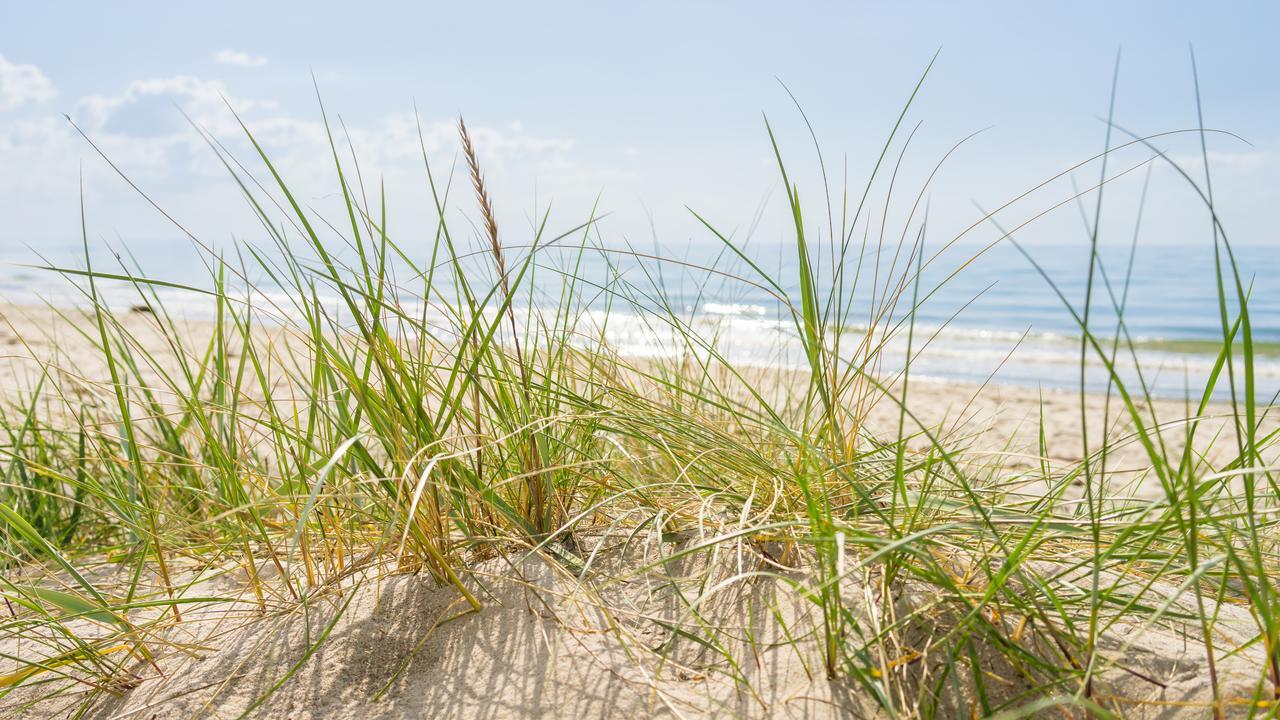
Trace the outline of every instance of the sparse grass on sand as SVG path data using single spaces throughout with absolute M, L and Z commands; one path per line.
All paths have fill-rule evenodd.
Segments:
M 1106 394 L 1085 395 L 937 385 L 910 380 L 911 358 L 928 347 L 913 312 L 931 293 L 920 274 L 956 237 L 928 252 L 920 191 L 904 227 L 881 229 L 869 198 L 903 143 L 896 126 L 867 182 L 809 210 L 776 152 L 794 230 L 795 278 L 773 278 L 708 219 L 707 234 L 724 245 L 723 264 L 697 270 L 720 282 L 752 283 L 781 302 L 804 367 L 791 370 L 740 366 L 722 353 L 715 337 L 670 301 L 656 276 L 613 273 L 601 283 L 579 272 L 588 256 L 619 257 L 599 245 L 595 216 L 552 238 L 543 221 L 521 245 L 501 237 L 477 153 L 462 122 L 459 137 L 479 220 L 465 239 L 454 234 L 447 190 L 424 159 L 424 175 L 439 217 L 428 252 L 403 247 L 386 231 L 385 210 L 335 143 L 332 154 L 346 216 L 326 220 L 297 200 L 255 140 L 260 178 L 211 141 L 275 247 L 241 249 L 236 264 L 209 254 L 211 286 L 182 288 L 116 268 L 59 269 L 84 293 L 78 309 L 6 307 L 6 392 L 0 423 L 0 596 L 0 711 L 11 717 L 685 717 L 1272 716 L 1280 691 L 1280 592 L 1277 588 L 1275 432 L 1268 399 L 1256 397 L 1247 279 L 1199 181 L 1181 174 L 1203 205 L 1217 255 L 1222 332 L 1216 372 L 1184 402 L 1161 401 L 1115 371 Z M 1122 324 L 1090 322 L 1090 307 L 1123 316 L 1125 273 L 1104 274 L 1088 252 L 1089 296 L 1062 300 L 1079 324 L 1081 361 L 1111 370 L 1136 347 Z M 604 325 L 618 313 L 641 318 L 674 342 L 675 353 L 639 361 L 606 343 Z M 1100 199 L 1117 146 L 1152 150 L 1145 163 L 1173 164 L 1147 139 L 1108 140 L 1099 185 L 1081 194 Z M 174 291 L 206 300 L 208 320 L 181 320 L 165 306 Z M 112 309 L 101 287 L 132 286 L 140 311 Z M 555 278 L 557 293 L 530 304 L 536 277 Z M 906 340 L 906 363 L 886 363 L 887 339 Z M 282 292 L 254 292 L 249 275 Z M 840 332 L 855 316 L 866 332 Z

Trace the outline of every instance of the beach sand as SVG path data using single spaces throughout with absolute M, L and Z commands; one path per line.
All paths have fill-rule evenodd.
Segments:
M 851 678 L 827 679 L 815 640 L 790 642 L 817 627 L 816 606 L 787 591 L 786 573 L 752 582 L 733 582 L 694 609 L 685 601 L 695 585 L 705 588 L 747 572 L 773 570 L 743 541 L 723 543 L 714 552 L 661 561 L 701 539 L 644 533 L 627 541 L 597 530 L 576 540 L 596 558 L 588 583 L 543 553 L 530 555 L 514 546 L 477 560 L 467 582 L 485 606 L 469 613 L 458 592 L 380 558 L 329 579 L 301 604 L 286 596 L 265 561 L 255 571 L 274 594 L 259 599 L 251 592 L 245 567 L 232 563 L 179 563 L 191 597 L 218 597 L 217 601 L 192 606 L 154 642 L 155 663 L 139 662 L 112 694 L 102 694 L 84 718 L 264 717 L 603 718 L 680 717 L 879 717 L 867 691 Z M 911 381 L 906 404 L 921 426 L 970 450 L 971 463 L 987 457 L 1016 483 L 1020 471 L 1069 466 L 1083 457 L 1081 396 L 1065 391 Z M 1099 697 L 1131 717 L 1208 717 L 1209 678 L 1195 622 L 1168 619 L 1145 627 L 1127 621 L 1108 628 L 1100 641 Z M 0 381 L 9 400 L 22 398 L 42 376 L 37 358 L 56 363 L 58 382 L 89 400 L 102 390 L 105 368 L 84 337 L 48 309 L 0 308 Z M 1257 680 L 1258 647 L 1245 647 L 1256 632 L 1247 607 L 1227 603 L 1218 608 L 1219 687 L 1242 713 Z M 914 693 L 941 672 L 929 654 L 956 619 L 943 610 L 923 613 L 897 632 L 902 655 L 877 659 L 893 671 L 893 692 Z M 76 710 L 89 688 L 53 682 L 22 687 L 0 699 L 0 716 L 65 717 Z M 1111 486 L 1139 498 L 1158 498 L 1162 492 L 1138 443 L 1129 442 L 1106 459 Z M 1133 430 L 1117 399 L 1087 396 L 1083 415 L 1095 448 L 1103 432 L 1122 439 Z M 1142 409 L 1167 422 L 1161 435 L 1172 447 L 1184 441 L 1186 407 L 1177 401 L 1157 401 Z M 850 606 L 878 607 L 879 576 L 853 573 L 841 588 Z M 1012 701 L 1029 687 L 1012 667 L 1005 676 L 986 678 L 988 693 Z M 870 428 L 896 434 L 898 407 L 883 398 L 871 415 Z M 904 611 L 929 605 L 924 589 L 905 582 L 890 605 Z M 92 576 L 106 589 L 125 581 L 128 571 L 103 559 Z M 136 337 L 156 339 L 153 315 L 136 311 L 124 319 Z M 1227 431 L 1224 405 L 1212 405 L 1201 437 Z M 943 718 L 976 712 L 963 694 L 940 709 Z M 792 383 L 791 373 L 758 369 L 760 385 Z M 716 639 L 717 650 L 671 631 L 682 627 Z M 0 642 L 0 654 L 22 658 L 23 645 L 10 637 Z M 880 628 L 893 620 L 870 611 L 861 621 Z M 1231 444 L 1219 438 L 1210 452 L 1229 453 Z M 1154 596 L 1173 595 L 1173 587 L 1155 587 Z M 190 332 L 197 337 L 208 328 L 195 322 Z

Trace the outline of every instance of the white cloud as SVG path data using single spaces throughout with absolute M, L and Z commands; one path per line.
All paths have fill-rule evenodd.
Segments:
M 93 95 L 81 98 L 73 115 L 83 126 L 108 133 L 139 137 L 157 137 L 186 132 L 186 123 L 176 108 L 181 109 L 197 123 L 216 133 L 238 130 L 238 125 L 228 108 L 228 104 L 243 114 L 274 108 L 274 104 L 233 97 L 222 81 L 183 75 L 174 77 L 145 79 L 131 82 L 122 93 L 115 95 Z
M 322 213 L 333 214 L 336 182 L 329 142 L 317 107 L 284 110 L 277 102 L 234 95 L 226 83 L 210 78 L 185 75 L 135 80 L 116 92 L 82 96 L 72 108 L 71 118 L 117 166 L 175 216 L 202 236 L 253 235 L 258 225 L 250 213 L 251 225 L 235 220 L 235 209 L 245 206 L 221 164 L 179 108 L 270 187 L 269 179 L 231 109 L 238 113 L 300 200 Z M 83 172 L 88 211 L 96 227 L 162 235 L 171 229 L 147 224 L 153 213 L 137 206 L 132 193 L 66 121 L 52 116 L 0 124 L 0 166 L 12 171 L 0 174 L 0 213 L 18 213 L 9 230 L 0 229 L 0 245 L 6 233 L 29 238 L 37 230 L 61 237 L 66 228 L 46 229 L 37 226 L 39 216 L 76 208 L 78 179 Z M 370 193 L 376 195 L 385 181 L 390 209 L 403 233 L 431 226 L 431 204 L 423 201 L 426 186 L 422 158 L 423 146 L 440 182 L 459 172 L 456 118 L 429 117 L 421 119 L 421 147 L 417 120 L 411 112 L 394 112 L 343 127 L 332 110 L 329 118 L 339 153 L 349 173 L 353 168 L 347 142 L 349 137 Z M 579 202 L 589 205 L 602 185 L 620 181 L 581 164 L 573 139 L 540 135 L 514 123 L 488 125 L 472 120 L 470 130 L 505 226 L 518 227 L 538 191 L 574 207 Z M 451 206 L 468 212 L 471 200 L 463 184 Z
M 51 82 L 35 65 L 12 63 L 0 54 L 0 111 L 10 110 L 29 102 L 37 103 L 53 98 L 56 93 Z
M 223 49 L 214 54 L 214 61 L 219 64 L 225 65 L 245 67 L 260 67 L 267 64 L 267 57 L 259 55 L 252 55 L 245 52 L 228 49 Z

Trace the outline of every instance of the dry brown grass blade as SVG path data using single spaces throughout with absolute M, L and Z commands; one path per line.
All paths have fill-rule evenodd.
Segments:
M 462 149 L 467 161 L 473 185 L 481 211 L 486 235 L 490 243 L 504 294 L 510 294 L 503 250 L 499 238 L 497 223 L 492 203 L 486 187 L 472 139 L 463 118 L 459 116 L 458 127 Z
M 518 326 L 514 312 L 505 256 L 500 239 L 493 205 L 486 187 L 476 151 L 464 120 L 460 115 L 458 126 L 463 153 L 466 159 L 483 220 L 485 232 L 490 244 L 511 329 L 513 348 L 521 382 L 521 394 L 525 401 L 525 413 L 530 412 L 529 371 L 521 349 Z M 531 435 L 526 444 L 528 511 L 526 515 L 533 523 L 537 534 L 544 534 L 550 530 L 551 521 L 542 474 L 538 471 L 542 465 L 536 437 Z

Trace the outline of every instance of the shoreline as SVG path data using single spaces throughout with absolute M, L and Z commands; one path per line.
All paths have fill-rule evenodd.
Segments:
M 1033 390 L 1078 392 L 1079 338 L 1049 330 L 1033 332 L 979 327 L 949 322 L 944 328 L 916 324 L 917 348 L 928 348 L 913 359 L 913 380 L 975 385 L 987 382 Z M 1162 400 L 1181 401 L 1186 393 L 1204 385 L 1213 369 L 1220 344 L 1211 338 L 1154 337 L 1140 336 L 1120 345 L 1114 359 L 1117 373 L 1134 391 L 1145 384 L 1145 393 Z M 804 368 L 803 353 L 795 342 L 793 326 L 772 316 L 720 311 L 691 314 L 680 318 L 696 333 L 723 343 L 719 348 L 736 367 L 765 367 L 781 371 Z M 680 342 L 667 327 L 652 328 L 641 311 L 614 308 L 605 324 L 600 310 L 588 306 L 580 310 L 592 332 L 607 324 L 610 344 L 632 360 L 668 355 Z M 1256 396 L 1265 401 L 1280 399 L 1280 342 L 1254 340 Z M 161 300 L 171 307 L 176 320 L 192 325 L 214 321 L 207 296 L 160 288 Z M 254 305 L 260 326 L 298 322 L 283 291 L 257 292 Z M 98 287 L 119 314 L 147 306 L 131 286 L 107 281 Z M 1093 351 L 1085 353 L 1086 393 L 1103 393 L 1110 377 Z M 886 372 L 899 370 L 906 353 L 905 331 L 884 341 L 882 354 Z M 51 305 L 61 312 L 75 312 L 86 308 L 82 298 L 70 294 Z M 0 309 L 44 312 L 41 304 L 0 300 Z M 1213 401 L 1229 402 L 1224 372 L 1215 389 Z M 863 331 L 854 327 L 843 332 L 845 346 L 857 345 Z M 522 307 L 516 311 L 521 319 L 545 312 Z M 401 298 L 414 316 L 420 306 L 411 298 Z M 343 314 L 338 297 L 320 298 Z M 1100 330 L 1099 341 L 1109 347 L 1112 331 Z M 1235 361 L 1239 375 L 1241 344 L 1237 338 Z M 431 322 L 449 323 L 446 318 L 428 313 Z
M 1085 453 L 1080 431 L 1082 422 L 1089 424 L 1091 452 L 1101 446 L 1105 434 L 1099 429 L 1105 416 L 1109 430 L 1105 435 L 1110 443 L 1124 438 L 1133 428 L 1119 394 L 1084 393 L 1085 417 L 1081 417 L 1080 391 L 1053 387 L 1040 389 L 996 382 L 981 384 L 959 380 L 913 376 L 909 379 L 907 408 L 917 421 L 905 420 L 910 432 L 931 429 L 947 436 L 972 436 L 998 439 L 999 448 L 978 446 L 978 450 L 999 451 L 1012 462 L 1013 468 L 1028 468 L 1042 461 L 1063 465 L 1080 461 Z M 99 384 L 106 376 L 105 367 L 89 343 L 47 308 L 0 304 L 0 377 L 6 378 L 0 386 L 0 399 L 11 400 L 34 386 L 38 372 L 30 356 L 48 352 L 58 356 L 83 384 Z M 742 363 L 735 366 L 747 381 L 770 390 L 780 403 L 807 377 L 806 371 L 762 364 Z M 1173 429 L 1192 416 L 1193 402 L 1159 397 L 1140 401 L 1145 424 L 1169 423 Z M 869 431 L 891 436 L 897 432 L 899 409 L 895 399 L 880 396 L 868 417 Z M 138 338 L 148 338 L 159 355 L 169 351 L 159 340 L 151 312 L 130 311 L 122 315 L 127 328 Z M 1201 438 L 1223 432 L 1231 404 L 1215 399 L 1206 406 Z M 1131 470 L 1146 461 L 1142 448 L 1130 443 L 1109 452 L 1115 466 Z M 289 328 L 260 325 L 256 331 L 274 343 L 289 345 Z M 179 321 L 179 330 L 194 337 L 211 333 L 213 324 L 203 320 Z M 1268 405 L 1258 405 L 1267 430 L 1280 424 Z M 640 367 L 656 362 L 655 358 L 620 356 Z M 1039 456 L 1040 422 L 1043 421 L 1047 455 Z M 1175 431 L 1166 433 L 1172 449 L 1177 451 L 1182 440 Z M 1218 442 L 1212 450 L 1216 461 L 1224 460 L 1225 445 Z M 1137 496 L 1150 498 L 1157 488 L 1139 487 Z M 891 389 L 897 398 L 901 388 L 896 383 Z M 31 343 L 30 353 L 21 342 Z

